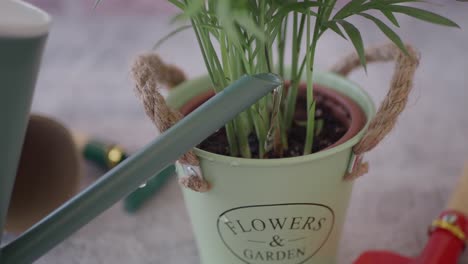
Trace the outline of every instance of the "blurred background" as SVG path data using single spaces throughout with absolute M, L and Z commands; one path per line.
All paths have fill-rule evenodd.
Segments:
M 371 165 L 371 172 L 356 182 L 340 251 L 340 263 L 350 263 L 361 252 L 370 248 L 390 249 L 409 255 L 417 254 L 426 241 L 426 227 L 443 207 L 468 155 L 468 76 L 468 3 L 451 0 L 433 0 L 434 4 L 424 5 L 427 9 L 436 11 L 456 21 L 463 28 L 451 29 L 427 24 L 405 17 L 401 18 L 401 29 L 397 30 L 403 39 L 412 44 L 421 52 L 422 59 L 409 105 L 392 134 L 375 150 L 366 156 Z M 129 70 L 133 57 L 149 51 L 155 42 L 176 27 L 169 20 L 178 11 L 165 0 L 103 0 L 97 9 L 93 10 L 94 0 L 35 0 L 31 2 L 50 12 L 54 19 L 33 104 L 33 112 L 45 114 L 59 120 L 69 127 L 122 145 L 131 151 L 138 149 L 156 136 L 156 132 L 135 96 Z M 173 180 L 136 215 L 126 215 L 120 203 L 107 211 L 39 260 L 39 264 L 85 263 L 89 264 L 114 263 L 198 264 L 197 253 L 181 194 L 177 182 Z M 176 36 L 157 51 L 166 61 L 181 66 L 191 78 L 204 73 L 204 65 L 194 36 L 189 30 Z M 363 86 L 378 103 L 385 96 L 394 65 L 370 65 L 367 75 L 362 72 L 354 73 L 351 78 Z M 318 48 L 317 63 L 319 68 L 327 69 L 342 56 L 353 50 L 351 44 L 331 34 L 324 36 Z M 366 44 L 377 44 L 386 40 L 375 26 L 356 18 Z M 88 164 L 84 164 L 86 177 L 85 186 L 103 172 Z M 466 256 L 462 263 L 468 263 Z

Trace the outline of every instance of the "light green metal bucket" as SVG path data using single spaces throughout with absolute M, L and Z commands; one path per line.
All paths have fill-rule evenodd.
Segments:
M 255 264 L 270 263 L 293 264 L 335 264 L 338 245 L 352 189 L 354 183 L 342 180 L 350 162 L 352 148 L 361 139 L 368 125 L 368 120 L 366 127 L 355 136 L 341 145 L 315 154 L 292 158 L 262 160 L 227 157 L 196 149 L 195 152 L 200 159 L 203 176 L 213 187 L 208 193 L 198 193 L 185 188 L 183 192 L 203 264 Z M 317 83 L 341 92 L 355 101 L 363 110 L 370 121 L 376 111 L 371 98 L 360 87 L 346 79 L 330 73 L 317 73 L 315 79 Z M 211 84 L 207 76 L 184 83 L 170 93 L 168 103 L 175 108 L 179 108 L 192 98 L 208 90 Z

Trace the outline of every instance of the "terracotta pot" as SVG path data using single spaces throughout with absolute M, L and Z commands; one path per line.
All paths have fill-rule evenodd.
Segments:
M 360 106 L 348 97 L 340 93 L 321 85 L 314 85 L 314 94 L 324 98 L 325 100 L 324 105 L 331 109 L 333 115 L 339 123 L 340 122 L 346 129 L 346 133 L 337 141 L 327 148 L 328 149 L 343 143 L 357 134 L 364 126 L 366 122 L 366 116 Z M 196 96 L 185 104 L 179 109 L 185 116 L 197 108 L 213 96 L 215 95 L 214 91 L 210 90 Z M 306 84 L 300 84 L 298 94 L 299 99 L 302 98 L 305 100 L 306 94 Z

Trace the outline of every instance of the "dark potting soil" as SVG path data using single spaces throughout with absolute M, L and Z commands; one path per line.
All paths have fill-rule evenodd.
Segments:
M 318 94 L 315 98 L 317 103 L 315 118 L 317 120 L 323 120 L 323 127 L 319 133 L 315 135 L 313 143 L 313 152 L 318 152 L 332 145 L 340 139 L 347 132 L 349 125 L 341 121 L 333 115 L 330 106 L 323 102 L 325 99 Z M 295 115 L 295 120 L 292 127 L 288 133 L 288 149 L 284 150 L 282 157 L 295 157 L 303 155 L 303 151 L 306 133 L 306 126 L 301 125 L 306 119 L 306 101 L 300 97 L 297 102 L 297 109 Z M 222 128 L 203 141 L 198 147 L 206 151 L 222 155 L 230 156 L 229 151 L 225 128 Z M 249 143 L 253 158 L 259 158 L 258 148 L 259 144 L 255 134 L 252 133 L 249 137 Z M 267 158 L 281 158 L 271 153 L 267 153 Z M 350 118 L 348 113 L 346 117 Z

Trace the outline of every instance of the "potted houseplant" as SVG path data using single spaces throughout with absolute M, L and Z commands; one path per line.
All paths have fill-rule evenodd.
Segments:
M 244 75 L 274 72 L 285 80 L 285 87 L 266 97 L 199 145 L 192 158 L 185 158 L 179 169 L 180 178 L 196 176 L 209 184 L 209 188 L 184 182 L 188 188 L 183 190 L 203 264 L 236 263 L 334 263 L 339 239 L 353 183 L 346 181 L 366 172 L 367 168 L 361 159 L 362 154 L 375 146 L 393 126 L 398 115 L 403 109 L 412 84 L 411 80 L 418 63 L 418 54 L 409 46 L 405 45 L 388 24 L 399 25 L 395 14 L 404 14 L 422 20 L 447 26 L 457 26 L 454 22 L 437 14 L 403 4 L 420 1 L 412 0 L 353 0 L 338 9 L 336 0 L 299 1 L 263 0 L 218 1 L 213 0 L 168 0 L 182 11 L 178 18 L 190 20 L 205 61 L 208 75 L 194 80 L 187 81 L 172 90 L 167 100 L 168 105 L 187 114 L 214 94 Z M 397 67 L 389 93 L 377 114 L 369 96 L 355 84 L 336 74 L 314 71 L 314 65 L 317 43 L 326 31 L 331 31 L 352 42 L 357 52 L 349 57 L 335 71 L 344 75 L 360 64 L 365 67 L 367 61 L 397 60 Z M 153 83 L 136 82 L 147 109 L 157 124 L 162 120 L 175 120 L 181 116 L 164 107 L 157 107 L 165 104 L 161 97 L 144 95 L 159 81 L 171 83 L 168 79 L 170 68 L 156 58 L 142 57 L 137 63 L 155 71 L 139 72 L 141 68 L 134 69 L 137 78 L 154 74 L 158 76 Z M 352 16 L 359 16 L 374 23 L 394 44 L 365 50 L 359 29 L 347 20 Z M 289 62 L 285 60 L 285 53 L 289 50 L 293 59 Z M 373 12 L 380 12 L 385 18 L 377 17 Z M 153 117 L 158 110 L 162 117 Z M 291 45 L 285 44 L 291 39 Z

